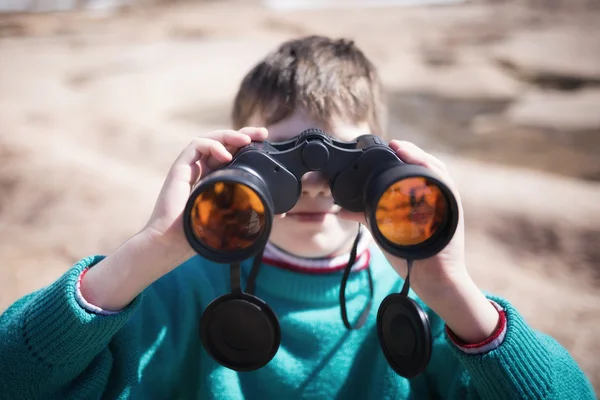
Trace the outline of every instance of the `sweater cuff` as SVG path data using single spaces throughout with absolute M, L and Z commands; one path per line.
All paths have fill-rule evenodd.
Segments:
M 487 297 L 504 309 L 505 317 L 505 335 L 501 343 L 495 348 L 483 354 L 471 354 L 455 346 L 451 346 L 455 355 L 468 372 L 479 395 L 483 398 L 493 398 L 499 393 L 520 393 L 523 398 L 535 398 L 534 394 L 547 393 L 551 383 L 551 373 L 548 366 L 552 364 L 552 356 L 550 351 L 539 339 L 536 333 L 510 303 L 500 297 Z M 453 341 L 448 334 L 447 334 L 448 341 Z
M 78 279 L 83 271 L 101 261 L 104 256 L 91 256 L 81 260 L 52 284 L 39 292 L 32 298 L 23 319 L 22 330 L 26 342 L 32 353 L 38 358 L 50 365 L 58 365 L 77 362 L 83 357 L 92 357 L 102 350 L 119 330 L 123 327 L 138 307 L 141 300 L 141 294 L 118 314 L 102 316 L 87 311 L 80 306 L 76 299 L 76 287 Z
M 462 351 L 469 354 L 483 354 L 495 349 L 496 348 L 501 345 L 506 335 L 507 327 L 506 313 L 502 306 L 492 300 L 489 300 L 499 313 L 499 321 L 498 325 L 490 337 L 480 343 L 472 344 L 466 343 L 456 336 L 447 325 L 445 326 L 446 334 L 453 344 Z
M 92 267 L 88 267 L 83 270 L 79 276 L 76 286 L 75 293 L 75 298 L 77 302 L 81 307 L 87 311 L 97 314 L 102 315 L 113 315 L 118 314 L 121 310 L 117 311 L 113 311 L 105 310 L 99 307 L 88 302 L 83 296 L 81 292 L 81 283 L 83 278 L 88 271 Z

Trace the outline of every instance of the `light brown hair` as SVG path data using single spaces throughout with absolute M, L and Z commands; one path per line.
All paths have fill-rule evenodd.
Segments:
M 259 62 L 244 78 L 235 97 L 232 117 L 234 128 L 239 129 L 246 125 L 253 116 L 258 116 L 268 125 L 281 121 L 300 108 L 310 116 L 326 126 L 336 118 L 348 123 L 368 123 L 371 134 L 383 135 L 384 105 L 380 80 L 375 67 L 352 41 L 344 39 L 335 40 L 321 36 L 310 36 L 285 42 Z

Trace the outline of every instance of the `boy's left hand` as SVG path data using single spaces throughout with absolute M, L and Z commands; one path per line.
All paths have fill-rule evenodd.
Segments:
M 455 184 L 443 162 L 409 142 L 394 140 L 388 144 L 404 163 L 424 166 L 429 169 L 441 179 L 452 191 L 458 203 L 459 213 L 459 222 L 453 238 L 443 250 L 431 258 L 415 261 L 411 270 L 410 280 L 413 291 L 434 311 L 443 318 L 453 332 L 467 343 L 478 343 L 490 336 L 495 329 L 499 318 L 498 312 L 477 287 L 469 275 L 465 263 L 465 243 L 463 210 L 459 194 Z M 406 278 L 407 262 L 383 251 L 392 266 L 401 277 Z M 340 218 L 354 220 L 366 226 L 364 214 L 341 211 Z

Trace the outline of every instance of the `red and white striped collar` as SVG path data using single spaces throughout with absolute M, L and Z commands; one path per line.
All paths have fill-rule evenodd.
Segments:
M 329 258 L 304 258 L 293 255 L 277 247 L 270 242 L 265 247 L 262 261 L 266 264 L 300 273 L 319 274 L 335 272 L 344 270 L 350 257 L 350 253 L 345 253 Z M 364 269 L 369 265 L 370 259 L 370 253 L 369 248 L 372 239 L 367 229 L 362 227 L 360 233 L 360 238 L 358 243 L 356 260 L 352 268 L 353 273 Z

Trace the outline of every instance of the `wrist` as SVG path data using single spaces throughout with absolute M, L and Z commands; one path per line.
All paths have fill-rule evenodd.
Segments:
M 184 261 L 184 253 L 172 249 L 163 242 L 157 241 L 155 237 L 146 231 L 142 231 L 132 237 L 99 263 L 90 269 L 81 280 L 80 287 L 81 296 L 88 302 L 104 310 L 111 311 L 117 311 L 124 308 L 148 286 L 161 277 L 172 270 Z
M 500 320 L 499 312 L 480 290 L 469 276 L 465 275 L 452 280 L 434 290 L 429 290 L 422 295 L 417 293 L 428 306 L 442 318 L 454 335 L 466 344 L 483 342 L 493 334 L 497 327 Z
M 188 243 L 183 234 L 183 230 L 181 228 L 181 234 L 177 234 L 163 233 L 149 226 L 147 226 L 137 234 L 135 236 L 139 242 L 142 250 L 148 253 L 159 265 L 164 266 L 165 273 L 194 256 L 195 252 Z

